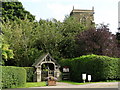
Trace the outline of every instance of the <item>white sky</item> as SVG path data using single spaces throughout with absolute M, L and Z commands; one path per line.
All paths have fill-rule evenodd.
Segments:
M 119 1 L 118 12 L 118 23 L 119 21 L 118 27 L 120 27 L 120 3 Z M 120 32 L 120 31 L 119 30 L 119 32 Z
M 117 31 L 118 25 L 118 1 L 120 1 L 120 0 L 19 0 L 23 5 L 25 9 L 31 13 L 36 16 L 36 20 L 43 19 L 49 19 L 54 18 L 58 20 L 63 21 L 63 20 L 67 14 L 68 16 L 72 10 L 73 6 L 74 6 L 75 9 L 92 9 L 92 6 L 94 6 L 95 12 L 94 16 L 95 22 L 96 24 L 103 23 L 108 24 L 109 22 L 109 27 L 111 32 L 115 34 L 118 30 Z

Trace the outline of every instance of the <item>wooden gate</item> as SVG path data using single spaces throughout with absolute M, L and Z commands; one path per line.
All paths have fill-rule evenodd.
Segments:
M 48 71 L 42 71 L 41 74 L 41 81 L 45 81 L 47 79 L 48 75 Z
M 54 70 L 50 70 L 48 71 L 42 71 L 41 74 L 41 79 L 42 81 L 46 81 L 47 79 L 47 77 L 53 76 L 54 78 Z

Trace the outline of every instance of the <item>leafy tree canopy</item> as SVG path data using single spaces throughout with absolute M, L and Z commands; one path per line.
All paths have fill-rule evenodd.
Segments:
M 2 37 L 2 35 L 0 35 L 0 53 L 2 53 L 1 56 L 3 58 L 0 58 L 1 59 L 3 60 L 1 60 L 0 64 L 4 65 L 5 64 L 5 60 L 6 62 L 9 58 L 10 59 L 14 57 L 13 51 L 14 50 L 10 49 L 10 45 L 6 43 L 6 42 Z
M 25 66 L 31 66 L 39 56 L 43 53 L 49 52 L 56 60 L 61 60 L 61 58 L 72 58 L 87 54 L 92 54 L 90 53 L 104 55 L 110 56 L 117 57 L 117 52 L 118 52 L 117 48 L 115 35 L 113 35 L 109 32 L 108 28 L 104 25 L 103 25 L 98 28 L 97 29 L 93 28 L 92 29 L 87 27 L 87 28 L 79 22 L 77 21 L 72 17 L 66 17 L 64 21 L 62 22 L 55 20 L 57 19 L 47 20 L 42 20 L 42 19 L 38 22 L 30 22 L 26 17 L 24 20 L 20 19 L 12 21 L 4 22 L 3 22 L 2 26 L 4 42 L 5 41 L 7 42 L 4 44 L 7 44 L 11 46 L 7 48 L 13 50 L 14 56 L 13 62 L 8 62 L 10 61 L 5 62 L 7 66 L 8 65 Z
M 35 20 L 35 16 L 34 16 L 29 12 L 24 9 L 22 3 L 17 0 L 14 0 L 7 2 L 7 0 L 5 1 L 1 0 L 3 1 L 2 4 L 2 19 L 5 21 L 9 20 L 7 19 L 12 20 L 17 20 L 18 18 L 22 20 L 24 20 L 26 18 L 30 20 L 31 21 Z
M 78 51 L 79 49 L 78 54 L 79 57 L 81 55 L 92 54 L 102 55 L 114 57 L 119 57 L 119 53 L 118 49 L 117 44 L 116 36 L 111 33 L 106 25 L 101 24 L 99 28 L 96 29 L 92 28 L 89 29 L 83 32 L 78 34 L 76 37 L 76 43 L 78 46 Z

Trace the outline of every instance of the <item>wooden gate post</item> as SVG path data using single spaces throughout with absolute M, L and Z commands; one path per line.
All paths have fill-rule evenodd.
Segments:
M 37 82 L 41 82 L 41 67 L 37 67 Z

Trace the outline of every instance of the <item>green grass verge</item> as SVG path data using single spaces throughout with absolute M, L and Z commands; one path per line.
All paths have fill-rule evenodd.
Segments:
M 83 83 L 75 82 L 69 81 L 58 81 L 60 82 L 67 83 L 75 85 L 82 85 L 86 83 Z
M 102 82 L 120 82 L 120 80 L 107 80 L 105 81 L 99 81 Z
M 26 88 L 35 87 L 39 87 L 46 86 L 46 82 L 28 82 L 22 87 L 11 87 L 14 88 Z M 85 83 L 79 82 L 65 81 L 58 81 L 60 82 L 67 83 L 75 85 L 82 85 L 92 83 L 97 83 L 110 82 L 120 82 L 120 79 L 119 81 L 115 80 L 107 80 L 107 81 L 93 82 L 87 82 Z
M 14 88 L 26 88 L 35 87 L 39 87 L 46 86 L 46 82 L 27 82 L 24 86 L 20 87 L 11 87 Z
M 120 82 L 120 81 L 116 80 L 108 80 L 106 81 L 94 82 L 84 82 L 86 83 L 79 82 L 67 81 L 58 81 L 60 82 L 67 83 L 75 85 L 80 85 L 93 83 L 97 83 L 110 82 Z
M 37 87 L 46 86 L 46 82 L 30 82 L 26 83 L 26 84 L 24 88 L 35 87 Z

